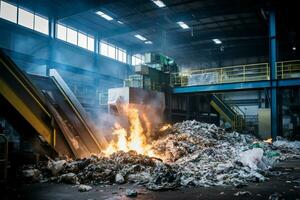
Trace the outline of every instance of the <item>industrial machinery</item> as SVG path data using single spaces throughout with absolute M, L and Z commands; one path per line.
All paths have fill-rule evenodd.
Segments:
M 63 80 L 55 70 L 50 70 L 50 76 L 46 77 L 33 75 L 29 77 L 19 69 L 9 57 L 0 52 L 0 98 L 1 114 L 21 133 L 29 135 L 35 132 L 41 139 L 49 144 L 56 153 L 69 156 L 75 158 L 80 158 L 88 156 L 94 153 L 100 153 L 101 149 L 106 145 L 106 140 L 98 132 L 96 128 L 88 118 L 84 110 L 72 92 Z
M 122 116 L 123 109 L 122 106 L 125 105 L 132 105 L 139 110 L 143 111 L 151 121 L 154 126 L 160 123 L 165 109 L 165 94 L 162 92 L 146 90 L 140 88 L 126 87 L 121 88 L 113 88 L 108 90 L 108 105 L 110 113 Z
M 164 55 L 152 52 L 148 53 L 145 53 L 145 64 L 152 68 L 153 68 L 166 73 L 177 73 L 178 71 L 178 67 L 174 60 L 171 58 Z
M 130 75 L 124 82 L 124 87 L 136 87 L 145 89 L 150 90 L 161 91 L 165 91 L 170 85 L 170 73 L 178 73 L 178 67 L 174 60 L 168 57 L 164 56 L 160 54 L 152 53 L 145 53 L 145 59 L 144 64 L 134 66 L 134 72 L 137 74 Z

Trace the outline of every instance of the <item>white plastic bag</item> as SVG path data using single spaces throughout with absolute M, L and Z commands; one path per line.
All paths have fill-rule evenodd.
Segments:
M 258 166 L 257 165 L 262 162 L 263 153 L 264 153 L 263 149 L 259 148 L 255 148 L 248 150 L 241 153 L 240 154 L 240 163 L 241 161 L 244 166 L 247 166 L 254 170 L 257 170 L 258 168 Z

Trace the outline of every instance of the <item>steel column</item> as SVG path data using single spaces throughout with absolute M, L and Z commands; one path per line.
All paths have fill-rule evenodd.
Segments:
M 56 21 L 54 17 L 50 17 L 49 20 L 49 35 L 51 39 L 51 41 L 49 47 L 49 52 L 50 52 L 49 56 L 49 60 L 54 60 L 55 54 L 55 50 L 57 49 L 53 46 L 54 44 L 53 42 L 56 38 Z M 49 76 L 49 71 L 52 66 L 51 66 L 50 62 L 47 62 L 46 67 L 46 76 Z
M 270 78 L 271 84 L 271 135 L 273 140 L 275 140 L 278 132 L 279 122 L 278 117 L 279 119 L 278 112 L 278 103 L 277 90 L 278 86 L 277 82 L 276 65 L 277 56 L 276 37 L 276 14 L 274 9 L 271 9 L 269 15 L 269 56 L 270 68 L 271 80 Z
M 56 21 L 52 16 L 49 20 L 49 36 L 54 39 L 56 36 Z

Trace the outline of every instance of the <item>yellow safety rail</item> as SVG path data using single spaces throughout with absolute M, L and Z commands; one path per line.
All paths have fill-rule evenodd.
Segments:
M 239 131 L 243 129 L 244 128 L 244 124 L 245 116 L 244 112 L 237 106 L 232 105 L 230 106 L 226 104 L 225 103 L 217 94 L 214 94 L 214 98 L 217 99 L 218 102 L 222 104 L 224 108 L 229 107 L 231 108 L 226 110 L 233 116 L 233 119 L 230 118 L 216 103 L 212 100 L 210 103 L 217 111 L 218 113 L 222 114 L 224 118 L 232 124 L 234 130 L 238 130 Z
M 300 78 L 300 60 L 293 60 L 289 61 L 277 62 L 277 78 L 280 79 Z
M 188 70 L 177 73 L 172 73 L 170 81 L 172 86 L 178 87 L 182 86 L 205 85 L 218 84 L 227 83 L 244 82 L 257 81 L 270 80 L 270 68 L 268 63 L 258 63 L 256 64 L 252 64 L 233 66 L 219 68 L 215 68 L 196 70 Z M 277 75 L 278 79 L 300 78 L 300 60 L 294 60 L 292 61 L 287 61 L 277 62 Z

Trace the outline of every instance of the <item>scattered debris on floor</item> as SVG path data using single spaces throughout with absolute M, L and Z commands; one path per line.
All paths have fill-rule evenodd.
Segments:
M 41 174 L 40 170 L 36 169 L 25 169 L 27 170 L 23 170 L 22 173 L 23 176 L 26 181 L 35 182 L 39 180 L 41 176 Z
M 72 173 L 65 173 L 67 174 L 62 174 L 60 177 L 59 175 L 58 182 L 61 182 L 69 184 L 79 184 L 78 177 L 77 178 L 76 174 Z M 53 180 L 55 180 L 54 178 Z
M 233 195 L 236 196 L 241 196 L 248 195 L 252 195 L 252 193 L 248 191 L 240 191 L 238 192 L 237 192 Z
M 238 187 L 244 186 L 251 182 L 265 181 L 268 177 L 274 173 L 270 170 L 275 163 L 290 158 L 300 158 L 300 144 L 296 142 L 291 143 L 281 138 L 272 144 L 262 141 L 251 135 L 241 134 L 234 132 L 229 133 L 213 124 L 202 123 L 195 121 L 185 121 L 180 123 L 177 123 L 159 133 L 160 137 L 153 142 L 152 149 L 159 158 L 151 157 L 138 154 L 134 151 L 124 152 L 120 151 L 114 153 L 109 156 L 100 155 L 78 160 L 59 160 L 55 161 L 51 160 L 47 163 L 41 162 L 35 165 L 25 166 L 23 172 L 25 177 L 35 177 L 29 180 L 36 181 L 62 182 L 72 184 L 94 184 L 106 185 L 115 183 L 120 184 L 128 182 L 132 182 L 144 185 L 150 190 L 165 190 L 188 186 L 201 186 L 232 185 Z
M 124 178 L 121 174 L 116 174 L 115 178 L 115 182 L 119 184 L 121 184 L 125 183 L 125 179 Z
M 92 187 L 87 185 L 79 185 L 78 187 L 78 191 L 82 192 L 86 192 L 92 190 Z
M 281 199 L 282 195 L 276 192 L 272 194 L 271 194 L 268 199 L 271 200 L 277 200 Z
M 136 197 L 137 195 L 137 191 L 134 189 L 127 189 L 126 192 L 126 196 L 129 197 Z

